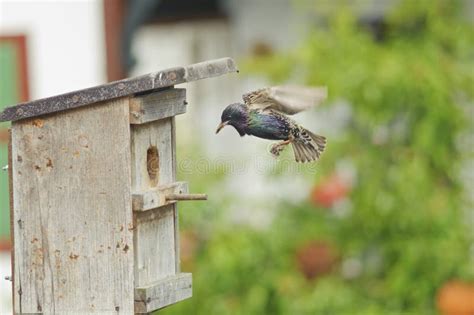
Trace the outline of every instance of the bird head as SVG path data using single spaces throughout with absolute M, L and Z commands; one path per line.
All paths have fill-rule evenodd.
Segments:
M 248 114 L 247 107 L 243 104 L 235 103 L 227 106 L 222 113 L 221 118 L 221 123 L 217 126 L 216 134 L 226 126 L 229 125 L 233 126 L 238 132 L 241 136 L 245 135 L 245 130 L 247 126 Z

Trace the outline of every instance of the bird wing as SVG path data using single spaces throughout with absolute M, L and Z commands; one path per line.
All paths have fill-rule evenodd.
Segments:
M 246 105 L 251 109 L 273 109 L 286 114 L 292 115 L 307 109 L 315 105 L 319 105 L 327 96 L 327 87 L 311 87 L 292 85 L 283 85 L 281 86 L 277 86 L 265 88 L 250 92 L 243 95 L 243 99 Z

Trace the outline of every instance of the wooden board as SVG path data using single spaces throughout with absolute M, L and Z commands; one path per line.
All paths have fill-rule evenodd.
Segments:
M 161 90 L 156 92 L 130 98 L 130 124 L 141 124 L 166 118 L 185 113 L 186 111 L 186 89 L 179 89 L 171 88 L 169 89 Z
M 130 135 L 128 98 L 35 119 L 23 120 L 13 124 L 12 131 L 14 233 L 15 241 L 14 291 L 15 297 L 14 311 L 20 313 L 70 313 L 131 314 L 134 308 L 133 257 L 133 227 L 130 190 Z
M 188 298 L 192 297 L 192 275 L 189 273 L 182 273 L 169 277 L 156 282 L 144 287 L 135 288 L 135 313 L 147 313 Z
M 188 193 L 188 186 L 186 182 L 176 182 L 171 184 L 158 186 L 159 187 L 148 189 L 150 190 L 139 192 L 135 192 L 132 196 L 132 207 L 133 211 L 145 211 L 165 206 L 171 204 L 176 203 L 176 200 L 166 200 L 166 196 L 170 194 L 182 194 Z
M 173 205 L 174 209 L 174 226 L 175 232 L 174 237 L 175 235 L 175 265 L 176 273 L 179 273 L 181 271 L 180 250 L 180 240 L 179 221 L 178 204 L 176 203 Z M 174 183 L 177 179 L 177 161 L 176 144 L 177 140 L 176 135 L 176 121 L 173 116 L 171 119 L 171 126 L 172 148 L 172 178 Z
M 140 125 L 131 125 L 131 131 L 132 187 L 133 192 L 145 191 L 153 187 L 173 183 L 172 166 L 171 131 L 171 118 L 167 118 L 161 120 Z M 151 179 L 149 172 L 149 163 L 147 163 L 147 150 L 152 147 L 156 148 L 158 153 L 158 166 L 156 172 L 156 179 Z
M 134 212 L 135 276 L 135 286 L 144 286 L 176 273 L 174 215 L 174 205 L 170 204 L 143 212 Z M 150 192 L 174 183 L 172 145 L 172 118 L 164 119 L 144 124 L 131 126 L 132 190 L 134 195 L 139 195 L 145 192 Z M 158 167 L 155 180 L 150 178 L 147 150 L 152 147 L 157 149 Z
M 10 128 L 8 131 L 9 137 L 8 135 L 9 140 L 8 145 L 8 168 L 9 200 L 9 215 L 10 233 L 10 237 L 12 246 L 11 251 L 11 271 L 10 275 L 12 283 L 11 284 L 11 288 L 12 300 L 14 306 L 15 304 L 15 279 L 14 274 L 15 276 L 14 269 L 15 263 L 14 240 L 15 240 L 14 235 L 14 226 L 15 228 L 13 217 L 14 219 L 13 208 L 13 179 L 12 164 L 13 166 L 12 157 L 12 132 Z
M 149 284 L 169 276 L 176 274 L 175 259 L 174 216 L 174 211 L 173 204 L 160 208 L 143 212 L 137 212 L 134 214 L 135 222 L 134 236 L 135 254 L 135 287 L 150 285 Z

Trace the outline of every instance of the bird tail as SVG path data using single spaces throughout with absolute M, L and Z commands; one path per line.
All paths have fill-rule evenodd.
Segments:
M 296 162 L 300 162 L 304 163 L 318 160 L 321 154 L 324 150 L 326 145 L 326 138 L 322 136 L 314 134 L 309 131 L 304 129 L 301 133 L 301 139 L 295 139 L 292 143 L 294 153 Z

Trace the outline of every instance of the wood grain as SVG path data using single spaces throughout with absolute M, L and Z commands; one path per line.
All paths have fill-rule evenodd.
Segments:
M 175 201 L 204 201 L 208 198 L 207 194 L 195 193 L 170 193 L 165 196 L 166 201 L 170 202 Z
M 8 129 L 8 170 L 9 192 L 9 202 L 10 208 L 9 206 L 10 216 L 10 228 L 11 250 L 11 271 L 10 275 L 12 280 L 12 300 L 14 309 L 20 309 L 19 304 L 17 308 L 15 308 L 17 305 L 15 290 L 15 274 L 14 270 L 15 262 L 15 250 L 14 252 L 15 244 L 14 231 L 15 227 L 14 220 L 13 201 L 14 203 L 13 194 L 13 169 L 12 164 L 13 166 L 12 157 L 12 133 L 11 129 Z
M 171 88 L 155 92 L 130 98 L 130 124 L 141 124 L 165 118 L 172 117 L 176 115 L 186 113 L 186 89 L 177 89 Z
M 165 201 L 165 192 L 187 188 L 184 184 L 176 184 L 173 180 L 175 176 L 174 174 L 172 148 L 172 118 L 166 118 L 160 120 L 138 125 L 131 125 L 132 192 L 134 197 L 133 208 L 148 211 L 134 212 L 134 230 L 135 258 L 134 274 L 136 286 L 145 286 L 164 278 L 176 274 L 175 231 L 174 218 L 174 205 Z M 147 170 L 147 151 L 149 147 L 156 147 L 159 158 L 159 169 L 156 180 L 151 180 Z
M 175 270 L 177 274 L 181 272 L 180 249 L 180 242 L 179 221 L 178 204 L 174 202 L 173 206 L 174 212 L 174 228 L 175 234 L 174 232 L 175 250 Z M 176 122 L 175 117 L 171 117 L 171 141 L 172 147 L 171 145 L 172 153 L 172 177 L 173 181 L 177 181 L 177 158 L 176 145 L 177 141 L 176 132 Z
M 160 208 L 143 212 L 137 212 L 134 214 L 135 218 L 134 239 L 135 245 L 135 286 L 145 286 L 176 273 L 175 262 L 174 213 L 173 204 Z
M 170 194 L 180 194 L 188 192 L 188 184 L 185 182 L 177 182 L 170 184 L 166 185 L 162 185 L 155 188 L 140 192 L 134 192 L 132 196 L 132 207 L 133 211 L 145 211 L 165 206 L 173 203 L 177 201 L 166 200 L 166 196 Z
M 131 125 L 131 150 L 132 192 L 138 192 L 145 191 L 151 188 L 160 185 L 173 183 L 172 166 L 171 131 L 171 118 L 164 119 L 140 125 Z M 151 178 L 148 171 L 147 152 L 150 147 L 156 147 L 158 154 L 158 158 L 159 164 L 156 178 Z
M 14 277 L 15 313 L 70 313 L 131 314 L 134 308 L 133 297 L 134 288 L 133 277 L 133 234 L 130 187 L 130 136 L 128 99 L 121 99 L 111 102 L 73 110 L 51 116 L 14 122 L 12 126 L 13 188 L 15 255 Z
M 192 297 L 192 275 L 189 273 L 181 273 L 161 280 L 144 287 L 135 288 L 135 313 L 146 313 L 166 306 L 188 298 Z

